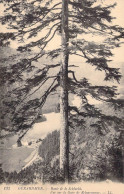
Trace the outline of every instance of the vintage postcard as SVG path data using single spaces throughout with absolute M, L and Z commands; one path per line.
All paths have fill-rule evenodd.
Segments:
M 40 194 L 124 194 L 124 12 L 123 10 L 124 4 L 123 0 L 0 0 L 0 194 L 29 194 L 33 193 Z

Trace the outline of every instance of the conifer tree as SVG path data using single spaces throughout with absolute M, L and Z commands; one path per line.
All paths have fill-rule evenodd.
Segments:
M 10 85 L 12 86 L 5 93 L 7 94 L 1 94 L 1 98 L 3 98 L 1 106 L 5 107 L 1 117 L 2 121 L 7 114 L 10 119 L 9 123 L 9 127 L 5 126 L 4 130 L 11 132 L 21 133 L 20 138 L 22 138 L 34 123 L 48 96 L 56 91 L 60 86 L 60 110 L 61 116 L 60 145 L 60 167 L 63 169 L 65 182 L 69 180 L 69 127 L 72 127 L 72 120 L 76 120 L 78 115 L 82 116 L 81 122 L 78 124 L 82 124 L 84 117 L 91 117 L 99 119 L 94 125 L 99 128 L 106 127 L 108 121 L 118 124 L 118 128 L 122 129 L 122 120 L 116 116 L 108 116 L 102 113 L 92 105 L 89 102 L 87 96 L 90 95 L 91 97 L 109 104 L 113 104 L 115 107 L 119 107 L 123 105 L 123 101 L 116 99 L 116 87 L 104 85 L 101 86 L 92 84 L 83 76 L 81 80 L 76 79 L 74 68 L 76 64 L 70 65 L 69 59 L 72 55 L 79 56 L 82 60 L 79 65 L 83 65 L 82 61 L 95 67 L 97 71 L 103 71 L 105 75 L 104 81 L 108 81 L 115 80 L 119 82 L 121 75 L 118 68 L 109 67 L 110 57 L 113 55 L 111 50 L 121 45 L 121 39 L 124 38 L 124 29 L 117 25 L 112 24 L 114 17 L 111 16 L 111 11 L 116 5 L 105 5 L 106 1 L 102 2 L 97 0 L 29 0 L 0 0 L 4 8 L 4 15 L 0 18 L 2 25 L 9 25 L 10 32 L 0 34 L 0 45 L 4 47 L 9 45 L 10 41 L 18 41 L 20 44 L 17 50 L 20 54 L 8 57 L 6 60 L 6 65 L 1 66 L 1 88 Z M 69 92 L 81 97 L 83 109 L 79 110 L 76 106 L 70 106 L 68 100 L 68 96 Z M 50 50 L 50 42 L 61 36 L 61 46 Z M 55 62 L 54 59 L 52 64 L 45 64 L 41 61 L 42 57 L 48 57 L 52 59 L 57 58 L 59 62 Z M 36 95 L 46 83 L 47 85 L 40 96 L 40 94 Z M 93 35 L 96 39 L 92 41 L 88 39 L 89 35 Z M 103 37 L 101 42 L 96 41 L 98 36 Z M 54 76 L 50 74 L 51 69 L 54 72 Z M 22 57 L 18 58 L 21 54 Z

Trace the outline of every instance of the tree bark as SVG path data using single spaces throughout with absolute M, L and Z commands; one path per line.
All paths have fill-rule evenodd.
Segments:
M 68 45 L 69 38 L 68 33 L 68 0 L 63 0 L 62 3 L 62 30 L 61 28 L 62 36 L 61 34 L 62 40 L 61 38 L 62 46 L 61 61 L 61 65 L 60 84 L 60 108 L 61 120 L 60 139 L 60 169 L 62 170 L 64 177 L 64 181 L 67 182 L 69 181 L 69 137 L 68 118 L 68 62 L 69 58 Z
M 122 175 L 123 176 L 122 179 L 123 183 L 124 181 L 124 131 L 121 132 L 122 148 L 122 166 L 123 170 Z

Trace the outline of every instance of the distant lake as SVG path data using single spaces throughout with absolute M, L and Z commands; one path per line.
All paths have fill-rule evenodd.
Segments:
M 1 159 L 0 163 L 2 163 L 2 167 L 3 171 L 11 172 L 17 170 L 15 171 L 20 171 L 25 164 L 26 166 L 26 163 L 24 161 L 32 152 L 34 149 L 32 148 L 20 147 L 16 149 L 10 148 L 0 149 L 1 155 Z
M 46 121 L 41 122 L 39 123 L 35 123 L 25 136 L 22 141 L 23 145 L 22 147 L 17 147 L 16 144 L 17 139 L 17 135 L 9 137 L 6 138 L 1 141 L 0 148 L 0 153 L 1 160 L 0 158 L 0 163 L 2 163 L 2 169 L 5 171 L 11 172 L 15 170 L 18 171 L 19 171 L 23 168 L 22 167 L 26 165 L 26 161 L 25 163 L 26 158 L 28 158 L 35 149 L 35 147 L 29 146 L 28 147 L 28 143 L 32 141 L 32 142 L 35 141 L 40 138 L 41 139 L 45 138 L 47 135 L 49 133 L 55 130 L 59 130 L 60 126 L 60 115 L 61 114 L 52 112 L 53 113 L 44 114 L 45 118 L 46 116 Z
M 27 133 L 22 140 L 23 147 L 17 147 L 16 140 L 17 142 L 18 136 L 16 135 L 14 135 L 10 137 L 8 137 L 2 140 L 0 146 L 1 158 L 0 163 L 2 163 L 2 167 L 4 171 L 8 171 L 10 172 L 16 170 L 16 171 L 20 171 L 22 168 L 22 167 L 26 165 L 26 162 L 25 162 L 28 157 L 30 157 L 31 153 L 36 149 L 37 145 L 35 142 L 39 139 L 43 139 L 48 135 L 46 134 L 50 133 L 55 130 L 59 130 L 60 128 L 60 113 L 51 112 L 51 113 L 42 114 L 45 116 L 46 120 L 42 122 L 36 123 L 32 126 L 32 127 Z M 79 107 L 81 103 L 79 97 L 73 96 L 73 98 L 71 97 L 72 100 L 72 104 L 77 105 L 77 107 Z M 29 143 L 31 143 L 30 145 L 29 147 Z

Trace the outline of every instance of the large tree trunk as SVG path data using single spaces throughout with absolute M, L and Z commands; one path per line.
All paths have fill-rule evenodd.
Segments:
M 124 131 L 121 132 L 122 148 L 122 166 L 123 170 L 122 174 L 123 178 L 122 177 L 124 183 Z
M 68 32 L 68 0 L 63 0 L 62 3 L 62 53 L 61 58 L 62 56 L 61 67 L 60 84 L 61 88 L 60 95 L 60 107 L 61 121 L 60 140 L 60 168 L 62 171 L 64 175 L 64 178 L 65 182 L 68 182 L 69 178 L 69 138 L 68 119 L 68 61 L 69 57 L 68 48 L 68 43 L 69 39 Z

